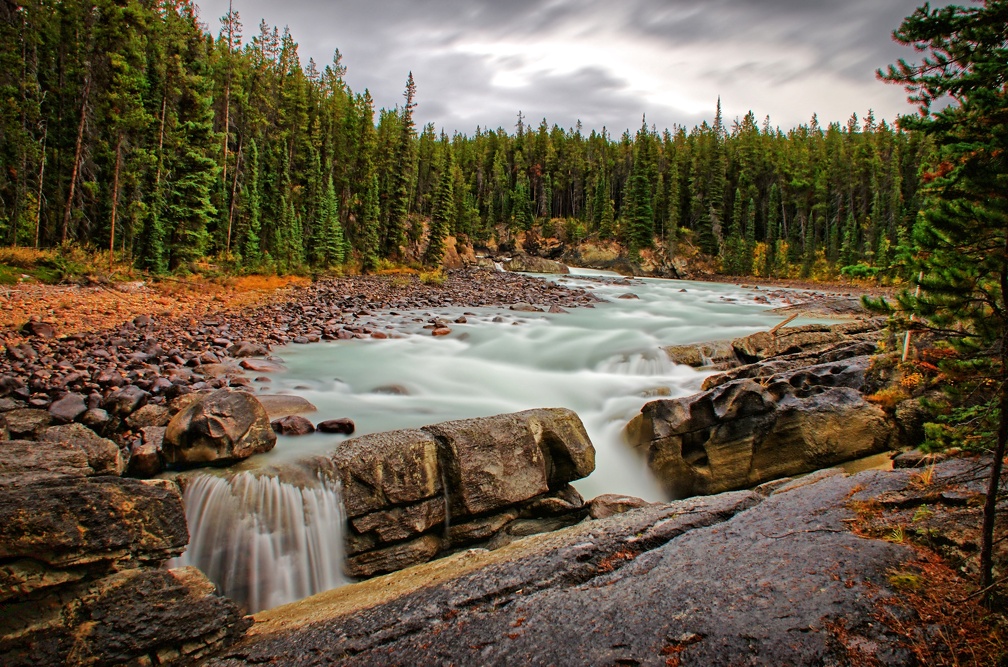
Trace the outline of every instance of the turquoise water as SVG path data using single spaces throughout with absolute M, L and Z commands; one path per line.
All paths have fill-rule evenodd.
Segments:
M 635 278 L 628 284 L 617 284 L 617 274 L 575 269 L 571 276 L 549 278 L 564 284 L 589 289 L 604 300 L 593 308 L 579 308 L 557 314 L 520 312 L 489 308 L 454 308 L 375 315 L 375 325 L 394 337 L 384 340 L 352 340 L 288 346 L 275 351 L 288 370 L 270 374 L 271 382 L 259 386 L 259 392 L 299 394 L 317 406 L 319 412 L 307 415 L 313 422 L 346 416 L 356 421 L 357 434 L 420 426 L 454 419 L 492 415 L 538 407 L 564 407 L 574 410 L 584 423 L 597 451 L 597 472 L 574 485 L 587 499 L 603 493 L 622 493 L 659 501 L 666 498 L 642 460 L 623 440 L 624 427 L 646 402 L 658 396 L 682 397 L 697 392 L 708 373 L 671 363 L 661 348 L 669 345 L 737 337 L 775 326 L 785 318 L 769 311 L 783 301 L 757 302 L 767 292 L 733 285 Z M 319 434 L 280 438 L 274 451 L 250 464 L 254 466 L 292 460 L 333 450 L 345 436 Z M 436 317 L 449 322 L 452 334 L 437 338 L 421 327 Z M 453 323 L 464 314 L 466 324 Z M 619 298 L 632 293 L 637 299 Z

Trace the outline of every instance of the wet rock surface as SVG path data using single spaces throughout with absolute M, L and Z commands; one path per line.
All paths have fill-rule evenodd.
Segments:
M 212 665 L 284 664 L 507 664 L 774 665 L 849 664 L 850 655 L 868 655 L 885 665 L 916 665 L 915 658 L 878 619 L 893 601 L 888 575 L 914 554 L 907 546 L 860 538 L 850 532 L 851 505 L 899 492 L 912 484 L 911 473 L 870 471 L 851 477 L 833 474 L 783 485 L 766 497 L 747 490 L 650 506 L 551 533 L 524 538 L 496 551 L 474 550 L 334 591 L 259 614 L 248 639 L 211 660 Z
M 721 370 L 731 370 L 730 377 L 752 377 L 765 376 L 785 369 L 815 364 L 853 356 L 873 353 L 877 342 L 885 337 L 885 319 L 867 318 L 832 324 L 816 324 L 793 327 L 788 326 L 735 339 L 671 346 L 663 348 L 673 362 L 699 368 L 711 368 Z
M 173 417 L 166 427 L 162 449 L 165 460 L 169 463 L 187 466 L 213 464 L 226 464 L 241 460 L 255 454 L 270 451 L 276 443 L 276 434 L 272 428 L 266 410 L 253 395 L 242 392 L 221 389 L 199 397 Z
M 756 380 L 745 378 L 732 380 L 690 397 L 653 401 L 643 407 L 639 424 L 635 425 L 636 445 L 646 456 L 650 468 L 674 498 L 751 487 L 772 479 L 800 474 L 889 449 L 896 441 L 894 425 L 880 408 L 867 402 L 860 393 L 870 357 L 857 357 L 847 360 L 799 368 Z
M 233 602 L 216 594 L 214 585 L 197 569 L 164 570 L 164 561 L 182 552 L 189 538 L 179 489 L 171 481 L 123 479 L 114 473 L 102 451 L 116 446 L 93 435 L 77 439 L 73 430 L 87 428 L 76 424 L 51 428 L 45 441 L 0 441 L 0 663 L 6 665 L 187 664 L 238 639 L 250 624 Z M 91 445 L 80 445 L 90 437 Z
M 490 417 L 446 422 L 422 428 L 372 434 L 342 442 L 333 454 L 305 462 L 311 468 L 340 483 L 348 522 L 346 574 L 355 577 L 368 577 L 424 562 L 451 550 L 495 539 L 502 545 L 514 537 L 555 529 L 582 519 L 588 513 L 581 496 L 568 484 L 593 472 L 595 465 L 595 451 L 578 416 L 567 409 L 540 409 Z M 516 520 L 538 521 L 546 519 L 548 523 L 514 526 Z

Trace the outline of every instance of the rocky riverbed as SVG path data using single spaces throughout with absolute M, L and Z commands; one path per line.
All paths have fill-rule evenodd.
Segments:
M 336 278 L 289 289 L 280 301 L 245 310 L 224 310 L 201 314 L 199 308 L 182 317 L 168 317 L 162 312 L 128 313 L 129 320 L 109 330 L 63 332 L 65 323 L 57 319 L 26 321 L 18 330 L 5 332 L 6 349 L 0 364 L 0 411 L 6 413 L 6 434 L 18 438 L 40 436 L 49 425 L 79 422 L 117 442 L 127 456 L 145 443 L 156 442 L 161 433 L 143 430 L 166 426 L 168 413 L 157 408 L 195 390 L 250 387 L 250 381 L 238 365 L 243 358 L 247 368 L 258 368 L 249 358 L 267 356 L 273 345 L 353 338 L 386 338 L 401 334 L 388 324 L 399 311 L 421 311 L 453 306 L 552 309 L 591 306 L 596 300 L 591 294 L 522 275 L 475 269 L 451 271 L 443 285 L 425 284 L 414 276 Z M 433 333 L 445 333 L 447 326 L 431 315 L 429 325 Z M 139 302 L 149 306 L 161 301 L 148 300 Z

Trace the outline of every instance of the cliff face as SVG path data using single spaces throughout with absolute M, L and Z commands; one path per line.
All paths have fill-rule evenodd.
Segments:
M 214 585 L 195 568 L 163 570 L 165 560 L 182 552 L 188 541 L 184 509 L 177 486 L 164 480 L 142 481 L 117 477 L 96 448 L 84 448 L 79 440 L 56 439 L 45 441 L 0 441 L 0 662 L 6 665 L 82 665 L 120 663 L 186 664 L 232 643 L 251 623 L 231 601 L 216 594 Z

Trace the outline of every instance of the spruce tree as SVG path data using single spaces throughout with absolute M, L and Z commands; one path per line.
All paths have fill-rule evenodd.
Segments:
M 344 237 L 338 213 L 338 201 L 332 176 L 329 176 L 325 190 L 320 203 L 318 224 L 319 231 L 313 250 L 313 259 L 315 264 L 323 266 L 340 265 L 344 260 Z
M 410 208 L 411 192 L 413 177 L 413 142 L 415 134 L 413 117 L 415 107 L 414 99 L 416 88 L 411 71 L 408 77 L 404 94 L 406 102 L 401 113 L 400 135 L 396 144 L 394 158 L 391 162 L 389 178 L 391 183 L 388 219 L 384 235 L 384 250 L 387 257 L 399 257 L 401 247 L 405 242 Z
M 653 197 L 649 180 L 649 167 L 647 158 L 646 147 L 650 140 L 645 126 L 637 135 L 638 148 L 635 152 L 633 165 L 630 177 L 629 194 L 625 208 L 628 225 L 628 243 L 631 253 L 634 254 L 653 245 L 654 225 Z
M 450 231 L 451 223 L 456 218 L 454 188 L 453 160 L 446 136 L 442 135 L 441 143 L 443 154 L 442 172 L 436 192 L 433 205 L 428 241 L 424 257 L 424 263 L 429 266 L 440 266 L 444 252 L 444 242 Z
M 216 181 L 219 167 L 214 157 L 218 136 L 214 133 L 209 81 L 207 77 L 205 53 L 198 31 L 194 30 L 196 19 L 191 6 L 185 6 L 181 17 L 184 27 L 188 29 L 181 57 L 184 75 L 179 83 L 180 94 L 177 104 L 177 122 L 171 156 L 166 159 L 169 177 L 166 182 L 164 221 L 169 231 L 169 268 L 173 269 L 203 257 L 208 239 L 208 226 L 217 212 L 211 202 L 211 192 Z
M 904 86 L 921 114 L 900 118 L 901 126 L 932 136 L 938 147 L 938 165 L 926 175 L 928 202 L 914 229 L 915 266 L 921 277 L 919 297 L 906 292 L 899 297 L 899 305 L 931 328 L 947 335 L 976 378 L 987 367 L 990 374 L 977 385 L 977 392 L 988 392 L 988 416 L 997 428 L 986 444 L 993 454 L 981 534 L 981 588 L 990 598 L 993 584 L 993 538 L 996 509 L 1008 434 L 1008 200 L 1005 196 L 1005 183 L 1008 178 L 1008 97 L 1003 86 L 1008 74 L 1008 48 L 1005 41 L 1005 27 L 1008 23 L 1008 0 L 986 0 L 968 8 L 953 5 L 932 9 L 926 4 L 907 17 L 893 35 L 897 41 L 925 53 L 921 63 L 901 61 L 878 74 L 886 81 Z M 954 104 L 934 109 L 951 96 Z
M 361 225 L 361 232 L 360 247 L 362 271 L 370 272 L 377 268 L 379 260 L 379 229 L 380 219 L 379 186 L 377 174 L 373 172 L 364 196 Z

